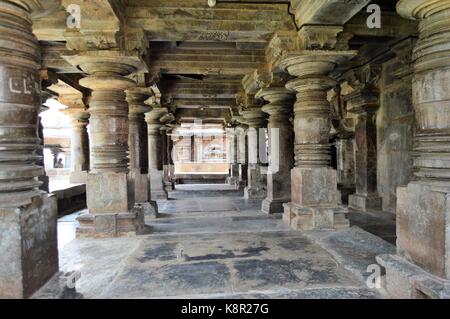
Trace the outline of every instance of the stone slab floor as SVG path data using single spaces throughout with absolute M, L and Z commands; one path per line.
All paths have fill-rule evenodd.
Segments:
M 326 231 L 296 232 L 285 226 L 279 216 L 267 216 L 259 211 L 261 200 L 245 200 L 223 186 L 201 186 L 198 191 L 204 196 L 189 196 L 197 191 L 195 186 L 179 187 L 171 196 L 172 200 L 159 202 L 161 219 L 146 221 L 152 234 L 129 238 L 105 239 L 75 239 L 76 214 L 61 219 L 59 223 L 60 268 L 62 272 L 81 271 L 81 277 L 76 286 L 81 298 L 381 298 L 380 292 L 367 288 L 365 283 L 367 266 L 375 262 L 375 255 L 394 252 L 394 246 L 356 226 L 346 230 L 335 232 Z M 381 229 L 389 229 L 389 219 L 376 219 L 372 214 L 365 218 L 354 211 L 356 224 L 369 227 L 375 224 Z M 57 298 L 50 284 L 36 294 L 35 298 Z M 231 196 L 213 197 L 225 190 L 231 192 Z

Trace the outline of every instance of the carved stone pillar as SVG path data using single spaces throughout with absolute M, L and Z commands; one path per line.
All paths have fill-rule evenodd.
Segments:
M 381 210 L 382 204 L 381 198 L 378 194 L 377 185 L 377 139 L 376 112 L 379 107 L 379 92 L 374 88 L 366 88 L 358 89 L 345 97 L 347 101 L 347 111 L 357 114 L 355 129 L 355 134 L 356 148 L 355 152 L 356 178 L 356 194 L 349 195 L 349 206 L 357 210 L 365 211 L 370 210 Z
M 43 173 L 43 167 L 35 163 L 40 160 L 39 151 L 42 147 L 38 134 L 38 115 L 41 105 L 38 41 L 32 33 L 31 11 L 39 9 L 40 1 L 0 1 L 0 191 L 0 298 L 28 298 L 58 271 L 58 256 L 56 234 L 57 208 L 56 198 L 39 189 L 42 183 L 38 179 Z
M 236 128 L 237 144 L 237 160 L 238 164 L 239 184 L 239 189 L 242 189 L 246 187 L 248 176 L 247 148 L 247 138 L 246 131 L 248 127 L 242 123 Z
M 68 108 L 61 111 L 71 119 L 71 126 L 72 130 L 71 135 L 70 162 L 71 168 L 70 183 L 87 183 L 87 174 L 89 170 L 89 139 L 87 130 L 87 126 L 89 123 L 89 114 L 85 107 L 82 99 L 83 97 L 81 92 L 67 93 L 75 90 L 71 88 L 63 88 L 60 84 L 55 91 L 59 93 L 59 97 L 58 100 L 63 104 L 68 106 Z M 68 159 L 66 155 L 66 163 Z
M 267 197 L 262 204 L 262 211 L 268 214 L 283 213 L 283 204 L 291 201 L 291 193 L 290 172 L 294 164 L 293 137 L 293 129 L 289 120 L 292 114 L 293 104 L 295 97 L 292 91 L 282 88 L 270 88 L 263 89 L 257 94 L 269 103 L 262 108 L 262 111 L 270 115 L 268 124 L 269 146 L 269 168 L 267 176 Z
M 163 125 L 160 120 L 169 111 L 165 108 L 159 107 L 155 107 L 153 110 L 147 113 L 145 119 L 147 123 L 148 131 L 148 161 L 151 190 L 151 198 L 154 200 L 167 200 L 167 194 L 164 189 L 163 178 L 162 150 L 162 140 L 161 129 Z
M 337 228 L 348 227 L 349 223 L 345 218 L 346 210 L 339 206 L 340 200 L 340 195 L 337 189 L 337 175 L 335 170 L 330 167 L 330 133 L 331 125 L 330 116 L 331 108 L 326 93 L 337 84 L 329 75 L 338 64 L 355 55 L 354 51 L 303 50 L 285 57 L 281 63 L 281 67 L 288 71 L 295 79 L 287 83 L 286 88 L 297 91 L 297 101 L 294 106 L 295 156 L 295 167 L 291 172 L 292 202 L 285 205 L 284 221 L 294 228 L 302 230 L 325 228 Z
M 174 190 L 174 185 L 172 180 L 173 174 L 173 162 L 172 157 L 173 145 L 172 136 L 173 126 L 169 124 L 162 127 L 161 129 L 161 133 L 163 137 L 163 175 L 164 189 L 166 193 Z
M 408 298 L 450 298 L 450 201 L 450 118 L 449 106 L 450 96 L 450 1 L 417 0 L 413 1 L 400 0 L 397 6 L 398 12 L 404 17 L 419 20 L 419 39 L 414 50 L 413 105 L 415 111 L 416 125 L 414 156 L 414 179 L 405 187 L 399 187 L 397 191 L 397 255 L 378 258 L 379 262 L 386 267 L 386 289 L 393 297 Z
M 77 232 L 79 236 L 114 237 L 142 231 L 144 225 L 142 211 L 134 210 L 134 202 L 133 181 L 128 174 L 128 105 L 126 101 L 125 90 L 135 86 L 135 82 L 125 77 L 139 68 L 140 60 L 136 57 L 123 54 L 116 51 L 90 51 L 76 56 L 65 57 L 66 59 L 89 75 L 80 81 L 80 85 L 92 89 L 92 97 L 90 103 L 90 127 L 91 139 L 90 143 L 91 159 L 91 170 L 87 180 L 87 202 L 89 213 L 78 218 L 80 225 Z
M 227 158 L 229 166 L 229 176 L 227 179 L 227 184 L 238 189 L 239 185 L 239 172 L 238 151 L 238 136 L 235 128 L 230 128 L 232 129 L 227 129 Z
M 150 182 L 148 176 L 148 140 L 147 129 L 145 119 L 145 113 L 151 109 L 144 103 L 153 93 L 150 88 L 142 87 L 133 87 L 126 91 L 126 98 L 129 108 L 128 120 L 129 118 L 129 132 L 128 136 L 129 154 L 129 163 L 130 177 L 134 182 L 134 190 L 135 202 L 144 208 L 144 212 L 146 216 L 157 217 L 158 211 L 158 207 L 156 202 L 151 200 L 150 191 Z
M 246 123 L 249 127 L 247 131 L 248 161 L 248 184 L 244 191 L 244 197 L 247 199 L 264 199 L 267 195 L 267 168 L 263 165 L 265 161 L 260 157 L 266 154 L 265 136 L 263 134 L 267 122 L 265 114 L 260 108 L 254 107 L 242 112 L 242 114 Z

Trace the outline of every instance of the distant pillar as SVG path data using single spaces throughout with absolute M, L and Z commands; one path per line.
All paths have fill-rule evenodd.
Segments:
M 267 176 L 267 197 L 262 204 L 262 211 L 268 214 L 283 213 L 283 204 L 291 201 L 291 193 L 290 172 L 293 167 L 294 162 L 293 139 L 293 127 L 289 120 L 292 114 L 293 104 L 295 97 L 294 93 L 284 88 L 269 88 L 267 89 L 262 89 L 258 95 L 270 103 L 261 108 L 264 112 L 270 115 L 268 127 L 269 143 L 269 168 Z

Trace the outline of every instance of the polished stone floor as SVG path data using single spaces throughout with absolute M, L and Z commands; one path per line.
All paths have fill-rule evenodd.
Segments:
M 350 213 L 354 227 L 347 230 L 331 231 L 295 232 L 285 226 L 279 216 L 268 216 L 260 212 L 261 200 L 247 200 L 234 194 L 217 197 L 217 193 L 234 190 L 222 185 L 199 186 L 183 185 L 171 194 L 171 200 L 158 202 L 161 218 L 146 222 L 151 231 L 149 235 L 128 238 L 106 239 L 75 239 L 76 214 L 60 219 L 59 226 L 60 267 L 62 272 L 80 271 L 81 277 L 76 285 L 77 291 L 83 298 L 381 298 L 380 292 L 366 287 L 367 266 L 375 263 L 375 255 L 394 252 L 394 246 L 372 234 L 383 229 L 388 239 L 389 218 L 382 219 L 370 214 L 365 217 L 357 212 Z M 49 287 L 39 292 L 36 297 L 57 297 Z M 367 232 L 358 226 L 372 228 Z

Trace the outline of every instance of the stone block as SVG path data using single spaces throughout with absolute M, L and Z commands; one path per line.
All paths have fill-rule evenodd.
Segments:
M 81 238 L 87 237 L 92 238 L 109 238 L 116 237 L 133 236 L 141 233 L 144 228 L 144 212 L 143 207 L 134 207 L 132 211 L 124 213 L 108 214 L 85 214 L 78 217 L 77 219 L 80 225 L 77 230 L 77 236 Z
M 58 270 L 57 227 L 57 207 L 56 198 L 45 193 L 40 196 L 34 197 L 30 205 L 16 208 L 0 208 L 0 299 L 9 298 L 28 298 L 49 280 Z
M 336 171 L 330 168 L 302 168 L 296 167 L 291 172 L 291 176 L 292 202 L 299 206 L 314 207 L 338 207 L 337 176 Z
M 164 188 L 163 171 L 162 171 L 151 169 L 149 172 L 150 185 L 151 193 L 151 199 L 154 200 L 167 200 L 168 198 L 167 193 Z
M 91 214 L 102 214 L 121 213 L 128 212 L 134 205 L 133 181 L 131 181 L 125 173 L 103 173 L 99 174 L 88 174 L 87 185 L 87 205 Z
M 397 209 L 397 242 L 398 254 L 411 261 L 427 271 L 435 275 L 443 278 L 450 279 L 450 204 L 448 200 L 450 193 L 448 186 L 441 187 L 439 183 L 431 184 L 426 184 L 418 182 L 412 182 L 406 187 L 399 187 L 397 193 L 398 198 Z
M 76 172 L 72 172 L 69 179 L 70 183 L 75 184 L 86 184 L 87 182 L 88 172 L 86 171 L 74 171 Z
M 359 210 L 365 212 L 369 210 L 381 210 L 382 208 L 382 201 L 381 197 L 377 196 L 378 195 L 368 196 L 356 194 L 354 194 L 349 196 L 349 207 L 354 208 L 352 209 Z
M 300 230 L 302 231 L 318 229 L 340 229 L 347 228 L 351 225 L 346 217 L 347 211 L 345 207 L 326 208 L 318 207 L 310 207 L 300 206 L 293 203 L 287 203 L 283 205 L 284 208 L 283 221 L 288 225 L 295 230 Z
M 129 174 L 130 178 L 134 181 L 134 189 L 135 203 L 144 203 L 149 201 L 149 184 L 148 175 L 146 174 L 142 174 L 139 172 L 130 172 Z
M 290 199 L 284 200 L 273 200 L 266 198 L 262 203 L 262 212 L 266 213 L 267 214 L 282 214 L 284 211 L 283 204 L 290 201 L 288 200 Z
M 382 281 L 382 288 L 388 297 L 398 299 L 450 299 L 450 280 L 441 279 L 427 272 L 421 268 L 398 255 L 382 255 L 376 257 L 377 261 L 385 270 L 385 277 Z

